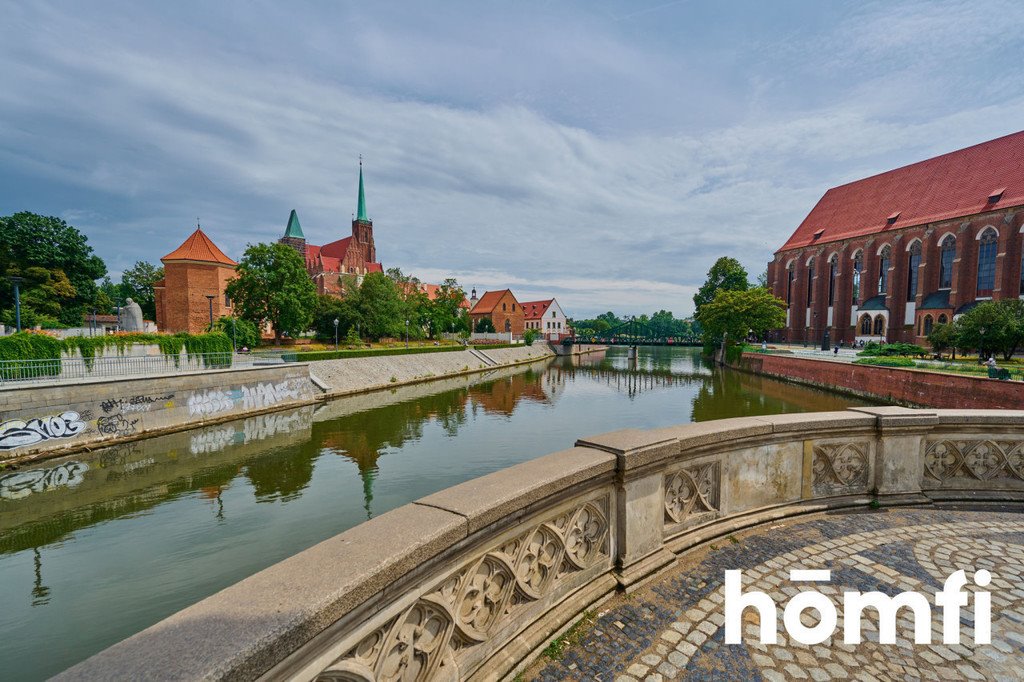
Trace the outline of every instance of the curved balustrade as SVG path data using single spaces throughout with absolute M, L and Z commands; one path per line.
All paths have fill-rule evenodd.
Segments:
M 646 431 L 620 431 L 578 441 L 577 446 L 433 494 L 353 528 L 232 586 L 70 669 L 63 679 L 142 678 L 310 679 L 356 681 L 495 679 L 510 676 L 581 613 L 619 589 L 631 590 L 672 563 L 680 552 L 715 537 L 768 520 L 829 509 L 870 505 L 924 504 L 953 500 L 1024 501 L 1024 411 L 917 410 L 882 406 L 823 413 L 738 418 Z

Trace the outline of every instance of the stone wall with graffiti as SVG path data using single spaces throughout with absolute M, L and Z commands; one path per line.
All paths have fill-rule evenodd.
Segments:
M 225 370 L 166 377 L 84 382 L 76 385 L 38 386 L 0 390 L 0 461 L 48 451 L 58 452 L 108 440 L 126 440 L 207 422 L 218 422 L 233 417 L 309 403 L 315 398 L 316 390 L 310 380 L 307 365 L 291 364 L 242 370 Z

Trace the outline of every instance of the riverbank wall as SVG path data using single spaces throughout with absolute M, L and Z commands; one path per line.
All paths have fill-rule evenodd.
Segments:
M 905 369 L 852 364 L 847 362 L 801 358 L 784 355 L 753 353 L 744 353 L 739 361 L 729 366 L 738 370 L 834 391 L 839 391 L 862 397 L 881 400 L 898 405 L 928 407 L 946 409 L 1024 409 L 1024 394 L 1019 383 L 985 378 Z
M 287 364 L 247 369 L 216 370 L 170 375 L 80 381 L 74 384 L 21 386 L 0 391 L 0 462 L 52 456 L 129 441 L 153 434 L 170 432 L 315 402 L 317 398 L 306 364 Z

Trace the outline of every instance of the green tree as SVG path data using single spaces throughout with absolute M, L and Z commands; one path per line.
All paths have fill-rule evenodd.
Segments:
M 954 324 L 941 323 L 934 326 L 927 338 L 935 353 L 940 354 L 947 349 L 958 345 L 956 330 Z
M 1005 299 L 997 301 L 989 301 L 981 303 L 958 318 L 955 324 L 957 347 L 976 349 L 982 357 L 996 352 L 1001 353 L 1008 361 L 1024 341 L 1024 302 L 1019 299 Z
M 400 297 L 395 281 L 383 273 L 371 273 L 365 276 L 360 286 L 358 305 L 359 315 L 363 323 L 363 333 L 368 337 L 375 340 L 387 337 L 398 338 L 405 335 L 405 319 L 402 315 L 404 303 Z
M 357 328 L 361 326 L 362 319 L 359 312 L 360 292 L 354 277 L 349 276 L 342 280 L 343 299 L 330 295 L 319 295 L 314 315 L 313 330 L 318 341 L 333 343 L 335 339 L 335 332 L 334 319 L 339 321 L 337 332 L 339 340 L 347 337 L 350 332 L 357 335 Z
M 0 311 L 13 310 L 14 304 L 11 276 L 29 277 L 28 270 L 32 268 L 42 268 L 51 272 L 50 279 L 34 276 L 22 286 L 22 294 L 29 296 L 32 305 L 41 305 L 51 308 L 57 302 L 57 317 L 60 323 L 67 326 L 82 325 L 84 315 L 96 299 L 96 280 L 106 275 L 106 265 L 94 253 L 85 236 L 60 218 L 42 216 L 28 212 L 20 212 L 9 216 L 0 217 L 0 272 L 5 273 L 0 283 Z M 70 284 L 73 293 L 65 297 L 64 281 Z M 47 290 L 32 293 L 33 287 L 51 287 Z M 28 305 L 28 315 L 36 312 Z M 56 293 L 52 286 L 59 281 Z
M 525 345 L 532 346 L 534 342 L 538 337 L 541 331 L 531 328 L 524 330 L 523 338 Z
M 214 323 L 211 330 L 221 332 L 231 339 L 236 350 L 244 347 L 251 349 L 259 345 L 261 336 L 259 330 L 255 324 L 249 320 L 227 316 L 220 316 Z
M 294 336 L 309 328 L 317 302 L 315 286 L 308 275 L 303 258 L 291 247 L 279 243 L 250 245 L 246 250 L 237 268 L 237 275 L 227 285 L 226 292 L 233 302 L 241 317 L 252 322 L 259 328 L 268 321 L 274 329 L 275 341 L 279 342 L 284 332 Z
M 468 317 L 461 305 L 465 299 L 465 293 L 454 278 L 446 278 L 439 287 L 435 298 L 428 303 L 427 316 L 431 324 L 430 328 L 436 333 L 453 332 L 462 331 L 468 323 Z
M 495 333 L 495 327 L 490 317 L 482 317 L 476 324 L 474 331 L 477 333 Z
M 701 307 L 698 318 L 703 328 L 704 340 L 706 344 L 718 344 L 726 333 L 728 341 L 735 343 L 747 337 L 750 332 L 760 339 L 770 330 L 781 328 L 785 325 L 785 302 L 761 288 L 739 291 L 722 289 L 717 292 L 713 300 Z
M 705 282 L 694 296 L 695 309 L 698 317 L 702 307 L 713 300 L 719 290 L 734 291 L 745 291 L 749 289 L 748 273 L 736 259 L 729 257 L 720 257 L 710 269 Z
M 140 307 L 145 319 L 154 320 L 156 315 L 155 306 L 154 283 L 158 281 L 164 277 L 164 269 L 144 261 L 137 261 L 133 266 L 122 273 L 120 289 L 121 296 L 125 299 L 131 297 Z
M 397 268 L 390 268 L 387 272 L 388 277 L 394 282 L 400 303 L 398 315 L 402 322 L 402 333 L 405 334 L 405 321 L 408 320 L 408 329 L 410 338 L 419 339 L 424 337 L 424 328 L 429 326 L 430 321 L 429 314 L 430 301 L 427 295 L 423 290 L 421 281 L 417 278 L 405 275 Z

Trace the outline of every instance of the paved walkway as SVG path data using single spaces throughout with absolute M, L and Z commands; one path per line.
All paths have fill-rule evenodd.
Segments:
M 713 546 L 686 556 L 669 574 L 629 597 L 618 597 L 605 607 L 592 629 L 559 659 L 529 672 L 528 680 L 617 680 L 623 682 L 674 680 L 905 680 L 1024 680 L 1024 515 L 1006 512 L 905 509 L 808 517 L 737 534 Z M 725 645 L 722 585 L 725 569 L 743 569 L 743 589 L 768 592 L 782 611 L 791 596 L 813 586 L 836 604 L 839 617 L 835 638 L 811 647 L 788 640 L 780 620 L 778 645 L 760 645 L 755 610 L 745 611 L 744 644 Z M 908 608 L 900 610 L 896 644 L 879 645 L 876 612 L 867 608 L 863 620 L 864 643 L 856 645 L 843 644 L 842 591 L 880 591 L 890 595 L 909 590 L 926 593 L 932 605 L 932 645 L 912 644 L 913 627 Z M 934 596 L 950 573 L 965 569 L 971 592 L 974 569 L 991 570 L 991 645 L 974 645 L 974 597 L 961 612 L 961 645 L 942 645 L 942 610 L 935 607 Z M 831 569 L 831 583 L 789 583 L 790 568 Z M 805 625 L 818 622 L 807 614 Z

